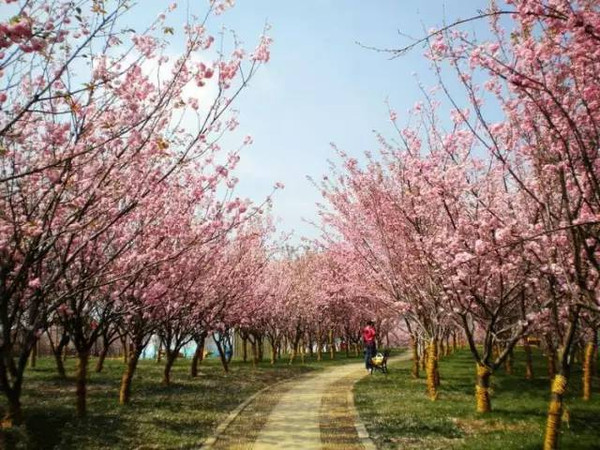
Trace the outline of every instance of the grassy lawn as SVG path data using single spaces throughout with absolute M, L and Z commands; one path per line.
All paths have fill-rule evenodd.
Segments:
M 75 418 L 75 389 L 73 380 L 63 381 L 57 378 L 53 358 L 40 358 L 36 368 L 27 370 L 22 401 L 26 422 L 11 433 L 11 440 L 15 442 L 17 448 L 95 449 L 106 448 L 161 448 L 196 448 L 237 405 L 254 392 L 286 378 L 334 365 L 358 361 L 339 354 L 336 360 L 317 362 L 308 358 L 303 366 L 299 361 L 290 367 L 285 361 L 272 366 L 268 363 L 260 363 L 255 370 L 250 363 L 232 362 L 229 374 L 225 374 L 216 358 L 205 360 L 200 367 L 199 376 L 194 379 L 189 376 L 189 360 L 179 360 L 174 367 L 171 386 L 162 386 L 160 382 L 163 366 L 151 361 L 141 361 L 134 381 L 131 406 L 118 406 L 118 390 L 123 368 L 122 360 L 107 360 L 102 374 L 90 374 L 88 390 L 88 416 L 82 420 Z M 73 375 L 75 370 L 75 360 L 70 358 L 66 361 L 68 374 Z M 0 414 L 5 409 L 3 397 L 0 401 Z M 95 362 L 92 358 L 89 367 L 94 368 Z
M 484 416 L 476 413 L 474 395 L 475 365 L 469 351 L 462 351 L 440 360 L 441 387 L 439 399 L 434 403 L 425 396 L 425 379 L 410 379 L 410 361 L 401 362 L 391 365 L 389 376 L 375 374 L 360 381 L 355 388 L 355 400 L 358 410 L 378 448 L 442 448 L 503 449 L 540 449 L 542 443 L 549 398 L 550 383 L 547 376 L 545 359 L 538 351 L 534 350 L 536 376 L 535 380 L 525 380 L 524 355 L 520 350 L 515 353 L 514 375 L 506 375 L 502 369 L 493 376 L 492 413 Z M 594 395 L 590 402 L 581 401 L 581 367 L 576 365 L 573 371 L 568 394 L 567 405 L 570 415 L 569 424 L 564 426 L 561 441 L 561 449 L 600 449 L 600 384 L 598 378 L 594 380 Z

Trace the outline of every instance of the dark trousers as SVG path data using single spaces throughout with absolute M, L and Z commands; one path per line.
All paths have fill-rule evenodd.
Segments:
M 376 346 L 375 342 L 365 343 L 365 364 L 367 369 L 371 369 L 372 365 L 371 363 L 371 359 L 376 355 Z

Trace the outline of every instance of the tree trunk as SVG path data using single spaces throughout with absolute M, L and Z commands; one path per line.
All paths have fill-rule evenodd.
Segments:
M 243 358 L 243 362 L 246 363 L 247 363 L 248 352 L 247 351 L 247 338 L 242 338 L 242 344 Z
M 330 355 L 330 359 L 335 359 L 335 350 L 333 334 L 333 330 L 330 330 L 329 333 L 329 337 Z
M 550 379 L 553 379 L 556 373 L 556 356 L 554 351 L 553 350 L 549 350 L 547 357 L 548 371 L 548 375 Z
M 161 383 L 162 385 L 166 386 L 170 385 L 171 380 L 170 378 L 171 370 L 175 362 L 178 355 L 178 349 L 174 350 L 166 349 L 166 361 L 165 366 L 163 372 L 163 377 Z
M 345 342 L 346 346 L 345 348 L 346 358 L 350 358 L 350 341 L 348 336 L 347 335 Z
M 221 339 L 214 339 L 214 334 L 213 337 L 215 344 L 216 344 L 220 359 L 223 368 L 225 373 L 228 373 L 229 369 L 229 365 L 223 348 Z
M 316 342 L 317 342 L 317 361 L 321 361 L 322 359 L 322 346 L 320 330 L 319 331 Z
M 548 411 L 543 450 L 554 450 L 558 448 L 559 438 L 563 412 L 563 402 L 568 384 L 568 378 L 570 374 L 572 349 L 574 342 L 574 338 L 579 319 L 579 307 L 576 307 L 573 313 L 565 339 L 560 357 L 560 373 L 555 376 L 552 382 L 551 391 L 551 398 Z
M 129 349 L 127 335 L 125 335 L 121 340 L 122 345 L 123 349 L 123 363 L 126 364 L 128 363 L 129 355 Z
M 526 372 L 525 377 L 529 380 L 533 379 L 534 375 L 533 369 L 532 354 L 531 347 L 526 337 L 524 337 L 523 340 L 523 347 L 525 352 L 526 366 Z
M 297 355 L 297 347 L 296 345 L 292 345 L 290 356 L 288 364 L 291 365 L 292 365 Z
M 252 364 L 255 369 L 258 361 L 258 348 L 256 339 L 254 339 L 251 343 L 252 363 Z
M 157 347 L 156 363 L 159 364 L 161 363 L 162 359 L 162 343 L 163 342 L 159 341 L 158 348 Z
M 191 364 L 190 372 L 190 376 L 193 377 L 197 377 L 198 373 L 198 363 L 203 350 L 198 346 L 197 346 L 194 352 Z
M 103 346 L 103 347 L 99 355 L 95 368 L 95 372 L 98 373 L 102 372 L 104 363 L 105 360 L 109 350 L 109 346 Z
M 437 344 L 436 339 L 432 338 L 429 345 L 427 352 L 426 378 L 428 395 L 431 400 L 435 401 L 438 396 L 438 389 L 437 391 L 438 383 L 436 380 L 437 364 Z
M 263 342 L 262 337 L 258 337 L 256 338 L 257 348 L 257 352 L 258 362 L 262 362 L 264 358 L 264 353 Z
M 294 341 L 291 343 L 292 347 L 290 357 L 289 364 L 292 365 L 298 353 L 298 349 L 300 337 L 300 334 L 298 330 L 296 332 L 296 336 L 294 337 Z
M 9 429 L 13 427 L 21 424 L 23 420 L 22 411 L 20 400 L 20 388 L 16 389 L 10 389 L 6 388 L 5 392 L 7 400 L 7 407 L 3 418 L 1 424 L 2 429 Z
M 457 350 L 457 341 L 456 332 L 453 332 L 452 335 L 452 344 L 453 352 L 456 352 Z
M 39 341 L 37 340 L 36 340 L 32 348 L 32 351 L 30 357 L 30 368 L 35 368 L 36 366 L 37 355 L 38 349 L 38 345 Z
M 419 359 L 417 339 L 411 335 L 412 362 L 412 367 L 411 374 L 413 378 L 419 378 Z
M 498 344 L 494 344 L 493 346 L 493 350 L 492 351 L 494 360 L 496 360 L 499 358 L 500 354 L 501 353 L 500 348 Z
M 203 336 L 202 340 L 201 341 L 201 345 L 198 345 L 201 347 L 201 351 L 199 354 L 199 358 L 198 362 L 201 363 L 203 362 L 205 354 L 204 349 L 205 351 L 205 342 L 206 336 Z
M 192 360 L 190 372 L 191 377 L 197 377 L 198 373 L 198 367 L 199 363 L 203 360 L 205 339 L 206 335 L 202 334 L 195 340 L 196 344 L 196 348 Z
M 547 361 L 548 375 L 551 380 L 553 379 L 557 371 L 556 368 L 556 351 L 553 343 L 549 335 L 545 335 L 547 346 Z
M 270 360 L 271 365 L 274 365 L 276 361 L 277 353 L 277 344 L 275 340 L 272 340 L 271 343 L 271 362 Z
M 139 359 L 142 349 L 136 348 L 132 354 L 131 354 L 124 373 L 122 377 L 120 390 L 119 395 L 119 403 L 123 405 L 130 403 L 131 391 L 131 387 L 132 381 Z
M 596 376 L 598 372 L 598 331 L 597 329 L 593 329 L 593 334 L 592 341 L 594 346 L 594 350 L 592 358 L 592 370 L 591 372 L 593 376 Z
M 563 399 L 568 383 L 568 378 L 561 374 L 557 374 L 553 379 L 551 391 L 551 400 L 548 412 L 544 445 L 544 450 L 553 450 L 558 448 L 559 434 L 563 411 Z
M 81 418 L 86 416 L 87 378 L 89 355 L 89 350 L 78 351 L 78 356 L 76 378 L 76 386 L 77 408 L 77 416 Z
M 54 346 L 52 338 L 50 331 L 47 332 L 51 349 L 55 358 L 56 366 L 59 378 L 65 380 L 66 378 L 66 373 L 64 365 L 64 356 L 66 356 L 65 349 L 69 341 L 69 336 L 63 331 L 59 341 L 58 338 L 58 334 L 56 337 L 58 341 L 57 345 Z
M 63 352 L 62 347 L 60 351 L 61 352 L 55 352 L 54 354 L 56 365 L 57 370 L 59 378 L 63 379 L 64 380 L 67 378 L 66 373 L 63 356 Z
M 505 370 L 508 375 L 512 375 L 513 373 L 513 358 L 514 354 L 512 348 L 507 355 L 505 361 Z
M 489 391 L 491 372 L 490 368 L 483 364 L 477 362 L 476 369 L 477 376 L 476 393 L 476 409 L 478 413 L 486 413 L 491 412 L 491 403 Z
M 594 342 L 587 342 L 585 349 L 585 353 L 583 365 L 583 400 L 588 402 L 591 398 L 592 372 L 592 367 L 594 363 L 593 359 L 594 353 Z

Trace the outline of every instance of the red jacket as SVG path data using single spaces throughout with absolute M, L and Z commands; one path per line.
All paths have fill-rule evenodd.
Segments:
M 363 330 L 362 334 L 364 343 L 370 343 L 374 342 L 376 333 L 375 330 L 372 326 L 368 325 L 367 324 Z

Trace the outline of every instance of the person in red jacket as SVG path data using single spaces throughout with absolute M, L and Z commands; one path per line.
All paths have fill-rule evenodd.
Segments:
M 371 360 L 376 354 L 376 332 L 373 321 L 368 321 L 366 325 L 362 331 L 363 342 L 365 350 L 365 361 L 366 369 L 372 373 L 372 365 Z

